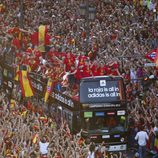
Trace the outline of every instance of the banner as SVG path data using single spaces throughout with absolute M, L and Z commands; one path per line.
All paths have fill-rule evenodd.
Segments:
M 123 89 L 123 82 L 122 78 L 114 78 L 106 77 L 101 76 L 103 77 L 95 77 L 83 78 L 80 83 L 80 102 L 83 103 L 105 103 L 120 102 L 125 100 L 125 92 Z
M 145 58 L 153 62 L 155 61 L 156 53 L 157 50 L 155 49 L 149 52 L 149 53 L 145 55 Z
M 48 99 L 50 94 L 51 94 L 53 85 L 52 79 L 48 79 L 46 90 L 44 100 L 45 104 L 46 103 Z
M 28 72 L 24 70 L 20 70 L 19 73 L 20 87 L 21 85 L 22 93 L 23 97 L 30 97 L 34 95 L 30 80 L 28 74 Z
M 13 109 L 15 108 L 15 105 L 16 103 L 14 99 L 11 99 L 10 102 L 10 108 Z
M 39 45 L 38 50 L 42 52 L 45 52 L 45 42 L 46 30 L 46 26 L 42 25 L 40 25 L 38 31 L 38 43 Z
M 38 134 L 35 134 L 32 139 L 32 143 L 35 144 L 37 143 L 38 138 Z
M 19 81 L 19 73 L 18 75 L 20 68 L 19 64 L 16 69 L 16 72 L 14 80 L 17 81 Z

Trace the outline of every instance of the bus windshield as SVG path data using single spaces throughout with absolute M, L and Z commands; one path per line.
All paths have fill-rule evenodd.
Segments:
M 126 128 L 126 120 L 125 116 L 112 115 L 114 114 L 109 112 L 109 115 L 105 114 L 107 113 L 100 111 L 102 112 L 98 111 L 100 112 L 84 112 L 84 116 L 82 122 L 82 126 L 83 130 L 89 131 L 90 130 L 99 130 L 101 132 L 113 133 L 120 132 L 124 132 Z

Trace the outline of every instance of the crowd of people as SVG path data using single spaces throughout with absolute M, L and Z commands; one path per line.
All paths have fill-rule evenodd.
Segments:
M 36 1 L 25 0 L 22 5 L 18 1 L 4 0 L 0 4 L 0 55 L 11 54 L 16 54 L 13 66 L 24 65 L 29 65 L 33 73 L 37 74 L 40 80 L 46 82 L 48 78 L 52 78 L 55 89 L 57 84 L 61 86 L 60 91 L 65 94 L 78 99 L 79 80 L 84 77 L 95 76 L 112 75 L 116 76 L 118 75 L 123 77 L 126 85 L 127 97 L 128 101 L 129 125 L 130 133 L 129 142 L 133 142 L 128 145 L 132 148 L 135 141 L 135 136 L 140 126 L 143 126 L 149 135 L 148 150 L 154 152 L 158 152 L 158 146 L 155 142 L 156 138 L 157 125 L 158 99 L 158 85 L 157 80 L 158 72 L 156 67 L 145 67 L 144 64 L 150 61 L 144 57 L 146 54 L 157 48 L 158 42 L 158 30 L 157 25 L 158 21 L 157 14 L 157 2 L 153 1 L 148 4 L 148 1 L 108 0 L 89 0 L 89 5 L 96 7 L 97 12 L 94 20 L 89 22 L 89 33 L 87 33 L 86 26 L 86 18 L 81 17 L 79 13 L 79 8 L 82 1 L 78 0 L 34 0 Z M 57 122 L 49 118 L 45 126 L 38 118 L 38 115 L 33 114 L 28 111 L 25 116 L 21 116 L 22 112 L 21 109 L 16 110 L 17 114 L 4 108 L 3 109 L 0 116 L 4 116 L 1 122 L 1 138 L 9 137 L 9 142 L 13 145 L 7 145 L 7 140 L 2 140 L 1 151 L 2 154 L 6 153 L 6 149 L 9 147 L 13 154 L 19 152 L 22 157 L 27 157 L 33 150 L 38 152 L 37 143 L 32 143 L 32 138 L 34 134 L 38 134 L 39 141 L 49 141 L 54 154 L 48 153 L 53 157 L 59 151 L 62 157 L 77 157 L 82 153 L 80 148 L 76 144 L 76 138 L 62 137 L 58 141 L 59 145 L 55 145 L 53 138 L 58 138 L 63 135 L 64 127 L 57 130 L 50 130 L 52 122 Z M 38 32 L 41 25 L 46 26 L 46 32 L 43 50 L 39 49 L 41 45 L 38 40 Z M 37 123 L 40 129 L 34 129 L 32 125 Z M 48 133 L 46 137 L 43 138 L 43 133 Z M 64 145 L 64 142 L 72 142 L 70 144 Z M 3 106 L 7 105 L 7 102 L 3 102 Z M 48 137 L 53 133 L 55 137 Z M 21 137 L 19 139 L 19 132 Z M 10 138 L 8 135 L 11 133 Z M 27 134 L 30 133 L 31 137 Z
M 1 91 L 1 109 L 0 114 L 1 118 L 0 125 L 1 126 L 0 131 L 0 138 L 1 136 L 0 145 L 0 156 L 7 158 L 35 158 L 39 157 L 44 158 L 48 157 L 51 158 L 62 158 L 67 157 L 65 158 L 83 157 L 87 156 L 89 150 L 87 146 L 81 147 L 80 141 L 80 137 L 75 136 L 71 136 L 69 129 L 63 119 L 61 121 L 56 113 L 52 113 L 52 117 L 48 117 L 44 114 L 38 113 L 26 108 L 27 107 L 22 104 L 17 103 L 16 101 L 14 106 L 11 106 L 10 101 L 8 100 L 4 91 Z M 49 151 L 48 149 L 49 146 Z

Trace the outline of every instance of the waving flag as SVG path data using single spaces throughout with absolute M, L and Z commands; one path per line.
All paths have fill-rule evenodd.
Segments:
M 10 107 L 11 109 L 15 108 L 16 103 L 14 99 L 11 99 L 10 102 Z
M 44 47 L 45 43 L 46 31 L 46 26 L 44 25 L 40 25 L 38 31 L 38 36 L 39 48 L 38 46 L 39 51 L 44 52 L 45 52 L 45 45 Z
M 33 137 L 32 141 L 35 145 L 37 142 L 38 138 L 38 134 L 35 134 Z
M 48 79 L 46 90 L 44 100 L 45 104 L 46 103 L 52 90 L 52 88 L 53 84 L 52 79 Z
M 16 72 L 14 80 L 19 81 L 19 66 L 20 68 L 19 64 L 16 69 Z
M 29 77 L 28 72 L 27 70 L 19 70 L 18 75 L 19 75 L 20 87 L 21 85 L 22 93 L 23 97 L 30 97 L 34 95 L 33 91 Z

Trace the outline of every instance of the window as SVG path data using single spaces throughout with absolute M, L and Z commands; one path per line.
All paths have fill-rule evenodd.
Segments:
M 86 130 L 102 130 L 108 132 L 124 132 L 125 130 L 126 124 L 126 120 L 125 116 L 119 116 L 114 113 L 110 112 L 102 111 L 94 111 L 92 112 L 84 112 L 83 115 L 82 124 L 82 128 Z

